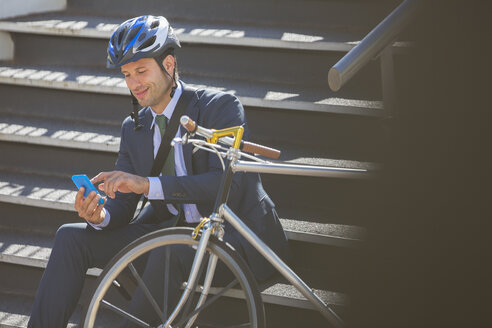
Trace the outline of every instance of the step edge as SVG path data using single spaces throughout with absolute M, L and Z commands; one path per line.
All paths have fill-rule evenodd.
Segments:
M 311 51 L 339 52 L 346 53 L 359 44 L 361 40 L 353 41 L 317 41 L 313 42 L 301 41 L 289 41 L 263 37 L 243 37 L 239 38 L 231 37 L 209 36 L 199 36 L 188 33 L 178 33 L 181 44 L 199 44 L 247 47 L 263 48 L 268 49 L 294 50 Z M 89 38 L 109 40 L 114 30 L 104 31 L 93 28 L 85 28 L 77 29 L 31 25 L 24 22 L 0 21 L 0 31 L 12 33 L 36 34 L 40 35 L 70 37 Z M 398 54 L 404 53 L 409 49 L 415 47 L 415 43 L 411 41 L 394 41 L 391 47 Z
M 38 136 L 34 137 L 27 135 L 8 134 L 6 133 L 0 132 L 0 141 L 14 142 L 21 143 L 36 145 L 49 146 L 56 147 L 73 149 L 90 150 L 97 151 L 114 153 L 118 153 L 119 149 L 119 144 L 102 143 L 88 142 L 87 141 L 83 142 L 74 140 L 64 140 L 50 137 L 42 136 Z
M 270 293 L 263 291 L 261 293 L 264 302 L 297 308 L 312 309 L 316 308 L 306 299 Z M 14 255 L 0 254 L 0 263 L 5 263 L 37 268 L 45 269 L 47 265 L 48 261 L 49 260 L 28 258 Z M 89 268 L 86 274 L 96 278 L 102 273 L 102 270 L 97 268 Z M 234 289 L 232 292 L 227 293 L 227 296 L 232 297 L 241 298 Z M 343 306 L 347 305 L 347 302 L 331 302 L 327 305 L 332 305 Z M 339 294 L 346 298 L 345 294 L 322 290 L 325 292 Z M 291 285 L 286 285 L 290 289 L 296 289 Z M 211 289 L 210 293 L 213 294 L 215 289 Z M 280 285 L 284 285 L 286 284 L 276 284 L 273 286 Z
M 86 141 L 81 141 L 70 139 L 62 139 L 45 136 L 41 136 L 28 134 L 6 133 L 1 131 L 1 126 L 0 129 L 0 141 L 29 144 L 34 145 L 59 147 L 61 148 L 78 149 L 102 152 L 118 153 L 119 149 L 119 143 L 98 142 Z M 295 164 L 313 166 L 313 164 L 306 162 L 302 162 L 301 157 L 297 157 L 289 160 L 280 161 L 280 163 L 291 164 Z M 371 170 L 378 170 L 378 162 L 365 162 L 347 159 L 343 160 L 344 161 L 356 163 L 356 162 L 365 163 L 365 166 L 369 166 Z M 308 157 L 311 158 L 329 161 L 335 158 L 323 157 Z M 359 166 L 361 169 L 364 165 Z M 33 126 L 25 126 L 29 128 Z M 287 150 L 291 150 L 288 147 Z M 351 167 L 352 168 L 358 168 L 356 167 Z
M 0 253 L 0 263 L 5 263 L 18 265 L 25 266 L 33 268 L 38 268 L 45 269 L 48 263 L 47 259 L 32 258 L 30 257 L 7 254 Z M 98 268 L 89 268 L 86 273 L 86 274 L 90 276 L 97 277 L 101 274 L 102 270 Z
M 308 232 L 300 231 L 295 231 L 288 229 L 284 229 L 285 232 L 289 240 L 292 240 L 305 242 L 323 245 L 348 248 L 359 248 L 364 240 L 338 236 L 321 234 L 317 234 Z
M 321 41 L 313 42 L 289 41 L 257 37 L 244 37 L 240 38 L 207 36 L 198 36 L 187 33 L 180 33 L 178 36 L 182 44 L 195 44 L 218 45 L 240 47 L 263 48 L 270 49 L 293 50 L 318 51 L 335 52 L 347 52 L 357 45 L 357 42 L 351 42 Z M 88 38 L 101 39 L 109 40 L 114 31 L 102 31 L 92 28 L 77 29 L 35 26 L 14 22 L 0 21 L 0 31 L 12 33 L 20 33 L 53 36 Z M 398 49 L 403 46 L 397 45 Z
M 330 114 L 335 114 L 351 116 L 356 116 L 380 118 L 385 117 L 385 113 L 382 106 L 376 101 L 374 106 L 370 108 L 346 105 L 323 104 L 300 101 L 277 101 L 245 96 L 238 96 L 238 98 L 244 106 L 257 107 L 261 108 L 309 112 L 320 112 Z M 0 76 L 0 84 L 45 88 L 59 90 L 104 94 L 130 96 L 128 88 L 99 85 L 92 85 L 84 84 L 72 81 L 54 81 L 38 80 L 10 77 L 6 77 Z M 193 84 L 188 85 L 193 86 Z
M 75 212 L 75 210 L 72 203 L 65 202 L 53 201 L 22 196 L 16 196 L 6 195 L 0 194 L 0 202 L 3 202 L 12 204 L 23 205 L 42 208 Z
M 359 247 L 361 240 L 347 238 L 330 235 L 315 234 L 301 231 L 297 231 L 285 229 L 288 239 L 293 240 L 318 244 L 341 247 L 351 247 L 349 248 Z M 0 195 L 0 202 L 43 208 L 57 210 L 75 212 L 75 210 L 72 203 L 60 202 L 48 200 L 31 198 L 23 196 Z

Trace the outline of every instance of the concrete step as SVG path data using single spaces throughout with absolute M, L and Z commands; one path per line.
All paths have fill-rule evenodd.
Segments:
M 207 78 L 234 79 L 240 79 L 255 82 L 288 84 L 297 87 L 313 87 L 329 89 L 327 85 L 327 71 L 343 56 L 341 52 L 295 49 L 286 48 L 240 47 L 233 45 L 219 45 L 198 42 L 185 44 L 177 53 L 179 71 L 182 76 L 194 75 Z M 107 39 L 48 35 L 19 33 L 11 33 L 15 49 L 15 63 L 23 65 L 67 65 L 79 67 L 90 66 L 105 70 L 106 61 Z M 332 95 L 344 98 L 357 95 L 362 99 L 376 101 L 382 98 L 380 84 L 379 62 L 375 61 L 370 63 L 340 91 Z
M 192 81 L 184 79 L 194 86 L 205 85 L 220 89 L 223 84 L 231 87 L 222 89 L 236 94 L 243 103 L 254 138 L 275 146 L 283 144 L 293 144 L 303 149 L 329 152 L 331 158 L 345 159 L 350 158 L 361 160 L 376 161 L 383 156 L 387 136 L 384 127 L 384 122 L 380 118 L 384 115 L 379 103 L 346 99 L 320 97 L 322 90 L 300 93 L 292 88 L 278 89 L 279 85 L 251 84 L 239 81 L 222 81 L 210 79 L 206 82 L 199 79 Z M 103 74 L 98 70 L 87 68 L 81 71 L 68 67 L 49 68 L 44 66 L 28 67 L 9 65 L 0 67 L 0 83 L 4 84 L 0 90 L 0 95 L 3 100 L 0 111 L 4 113 L 67 120 L 76 120 L 82 122 L 118 126 L 131 110 L 131 100 L 128 94 L 128 90 L 120 76 L 114 72 L 107 71 L 112 74 Z M 290 94 L 292 99 L 282 97 Z M 280 115 L 283 119 L 278 123 Z
M 206 87 L 235 94 L 245 106 L 260 107 L 289 111 L 289 110 L 311 112 L 317 112 L 368 117 L 384 117 L 381 100 L 340 98 L 326 87 L 314 87 L 304 86 L 300 88 L 296 85 L 263 82 L 210 76 L 206 77 L 182 73 L 183 80 L 193 87 Z M 89 67 L 42 65 L 15 65 L 4 62 L 0 66 L 0 84 L 31 86 L 45 88 L 115 95 L 130 95 L 121 73 L 113 70 L 97 69 Z
M 116 150 L 119 136 L 121 123 L 130 110 L 129 97 L 96 94 L 28 87 L 5 85 L 0 88 L 0 95 L 5 102 L 0 106 L 0 117 L 2 140 L 20 141 L 28 143 L 46 143 L 64 147 L 100 150 Z M 281 160 L 286 161 L 302 160 L 314 164 L 316 158 L 329 158 L 333 160 L 328 166 L 352 167 L 361 165 L 365 167 L 367 163 L 381 161 L 386 137 L 383 123 L 369 118 L 344 117 L 320 113 L 282 113 L 276 110 L 251 107 L 246 107 L 246 113 L 251 132 L 251 141 L 282 150 Z
M 92 177 L 96 175 L 100 172 L 114 170 L 117 154 L 112 152 L 101 152 L 90 150 L 80 149 L 76 149 L 54 146 L 41 146 L 38 144 L 29 144 L 14 142 L 6 142 L 0 141 L 0 147 L 5 154 L 10 154 L 0 164 L 0 169 L 7 170 L 13 169 L 19 171 L 38 174 L 42 176 L 53 175 L 62 178 L 66 178 L 70 181 L 71 176 L 75 174 L 86 174 Z
M 282 293 L 289 293 L 294 296 L 293 300 L 302 306 L 295 308 L 278 304 L 278 300 L 273 294 L 284 286 L 278 285 L 265 292 L 263 296 L 265 304 L 267 327 L 277 327 L 273 324 L 280 321 L 283 322 L 282 327 L 298 327 L 298 317 L 303 316 L 306 318 L 302 320 L 302 324 L 309 324 L 310 327 L 326 327 L 326 320 L 318 313 L 310 309 L 306 309 L 302 307 L 303 303 L 300 299 L 295 300 L 296 292 L 292 291 L 288 288 L 282 290 Z M 0 295 L 0 328 L 23 328 L 27 327 L 32 305 L 34 300 L 34 296 L 19 294 L 2 292 Z M 106 312 L 102 319 L 95 327 L 113 327 L 115 322 L 119 322 L 119 318 L 112 314 Z M 68 326 L 70 328 L 79 326 L 82 313 L 82 307 L 80 304 L 70 319 Z M 331 297 L 337 300 L 337 304 L 345 302 L 343 294 L 335 294 Z M 330 305 L 338 311 L 343 311 L 343 306 L 332 304 Z M 326 299 L 328 292 L 316 291 L 317 294 Z
M 28 172 L 22 171 L 15 172 L 2 170 L 1 172 L 0 193 L 2 202 L 59 210 L 72 211 L 76 190 L 69 177 L 63 177 L 51 175 L 45 176 Z
M 246 24 L 240 21 L 223 22 L 209 17 L 206 21 L 199 21 L 176 17 L 170 22 L 182 45 L 198 43 L 214 45 L 263 48 L 268 49 L 278 48 L 284 50 L 290 49 L 323 51 L 348 52 L 370 31 L 365 27 L 352 25 L 351 28 L 343 28 L 321 29 L 310 27 L 268 25 L 264 24 Z M 126 20 L 129 16 L 109 16 L 102 14 L 83 15 L 69 10 L 11 18 L 0 21 L 0 31 L 31 34 L 102 39 L 107 41 L 119 24 Z M 404 52 L 410 44 L 403 42 L 397 42 L 392 46 L 396 52 Z
M 370 216 L 372 203 L 378 196 L 374 192 L 378 181 L 368 180 L 337 179 L 297 176 L 283 176 L 264 173 L 261 177 L 265 189 L 275 202 L 277 211 L 281 217 L 295 218 L 302 218 L 303 221 L 366 226 L 366 220 Z
M 27 327 L 33 301 L 33 296 L 18 295 L 14 294 L 0 293 L 0 328 L 22 328 Z M 68 328 L 78 327 L 80 322 L 80 318 L 82 314 L 81 306 L 78 306 L 69 321 Z M 116 317 L 110 313 L 105 313 L 101 321 L 94 327 L 111 327 Z
M 68 177 L 48 176 L 18 172 L 0 171 L 0 205 L 2 209 L 3 217 L 0 228 L 7 232 L 0 240 L 10 244 L 1 246 L 5 251 L 1 256 L 3 262 L 44 268 L 54 234 L 60 225 L 71 222 L 81 222 L 73 208 L 75 189 Z M 354 273 L 357 266 L 358 250 L 363 247 L 366 236 L 365 229 L 358 226 L 333 223 L 338 221 L 347 222 L 337 217 L 331 217 L 327 212 L 321 216 L 321 210 L 315 213 L 319 216 L 305 217 L 301 216 L 295 217 L 284 216 L 285 210 L 278 206 L 278 211 L 289 241 L 290 254 L 289 263 L 298 270 L 310 271 L 309 282 L 315 282 L 331 290 L 344 290 L 356 279 Z M 300 209 L 301 214 L 311 213 Z M 26 226 L 29 236 L 26 240 Z M 24 254 L 30 255 L 27 259 Z
M 33 115 L 24 115 L 5 113 L 0 113 L 0 140 L 24 144 L 39 145 L 104 152 L 117 153 L 119 148 L 120 138 L 120 127 L 113 125 L 91 124 L 75 120 L 70 120 L 52 119 L 48 117 L 36 117 Z
M 22 279 L 29 276 L 38 275 L 40 279 L 40 271 L 46 267 L 53 241 L 50 235 L 32 233 L 27 230 L 16 230 L 0 228 L 1 251 L 0 256 L 0 266 L 6 274 L 9 270 L 11 273 L 18 272 L 14 275 L 18 284 L 13 285 L 7 279 L 3 279 L 1 284 L 3 292 L 7 291 L 11 294 L 29 295 L 34 296 L 39 280 L 30 280 L 29 283 L 21 283 Z M 269 283 L 262 292 L 263 298 L 266 303 L 273 304 L 295 308 L 308 309 L 314 309 L 312 305 L 292 286 L 282 279 L 278 279 Z M 339 307 L 345 307 L 348 303 L 348 297 L 342 293 L 330 291 L 323 289 L 323 285 L 327 285 L 326 277 L 320 278 L 319 273 L 313 272 L 308 272 L 304 278 L 302 268 L 298 273 L 307 283 L 316 288 L 317 294 L 328 304 Z M 101 273 L 100 269 L 94 268 L 88 270 L 87 274 L 91 281 Z M 84 290 L 90 290 L 89 284 Z M 297 271 L 296 266 L 292 267 Z
M 75 120 L 65 120 L 10 113 L 0 113 L 0 141 L 12 142 L 18 144 L 40 145 L 45 146 L 105 152 L 114 154 L 118 152 L 120 139 L 120 128 L 114 125 L 88 123 Z M 281 150 L 281 155 L 278 161 L 295 164 L 312 165 L 363 169 L 375 171 L 379 169 L 378 165 L 374 163 L 342 159 L 329 158 L 329 152 L 325 149 L 311 149 L 293 144 L 267 144 L 253 135 L 251 140 Z
M 186 19 L 190 21 L 213 21 L 233 23 L 268 25 L 277 26 L 314 27 L 322 29 L 331 29 L 350 30 L 359 27 L 373 26 L 386 16 L 389 11 L 396 6 L 395 1 L 380 1 L 373 3 L 346 1 L 331 1 L 305 0 L 301 1 L 293 0 L 282 1 L 281 5 L 276 1 L 269 0 L 265 1 L 254 0 L 245 2 L 238 0 L 227 1 L 221 0 L 206 0 L 197 5 L 193 0 L 169 0 L 164 2 L 157 0 L 142 0 L 137 4 L 131 1 L 116 1 L 112 0 L 100 1 L 86 1 L 82 3 L 78 1 L 68 0 L 68 8 L 74 12 L 89 13 L 94 16 L 101 13 L 131 17 L 151 13 L 155 15 L 163 15 L 171 19 Z
M 246 25 L 233 26 L 212 22 L 205 25 L 195 22 L 184 21 L 179 23 L 178 33 L 183 40 L 183 48 L 178 55 L 181 73 L 204 76 L 219 75 L 225 77 L 257 80 L 304 85 L 314 85 L 327 89 L 327 71 L 346 51 L 350 50 L 367 31 L 358 36 L 352 32 L 303 30 L 268 26 Z M 0 21 L 0 31 L 11 32 L 15 43 L 16 62 L 28 65 L 84 65 L 105 67 L 105 56 L 107 40 L 115 26 L 124 19 L 104 16 L 79 16 L 66 11 L 40 15 L 16 18 L 8 21 Z M 353 94 L 368 100 L 376 100 L 380 99 L 378 62 L 374 62 L 364 69 L 347 85 L 337 93 L 338 97 L 346 98 Z M 397 43 L 394 48 L 396 54 L 403 52 L 410 46 L 406 43 Z M 298 61 L 303 61 L 303 65 L 291 65 Z M 216 51 L 219 45 L 221 51 Z
M 364 247 L 366 236 L 365 228 L 339 224 L 325 224 L 318 222 L 310 222 L 280 218 L 289 239 L 290 256 L 288 262 L 296 271 L 300 270 L 306 274 L 300 277 L 308 277 L 308 281 L 316 286 L 335 291 L 345 291 L 356 278 L 354 274 L 361 247 Z M 54 235 L 59 226 L 66 223 L 82 222 L 73 209 L 58 210 L 40 207 L 33 201 L 17 198 L 18 203 L 13 203 L 16 199 L 0 196 L 0 206 L 2 210 L 2 218 L 0 226 L 0 230 L 11 235 L 6 237 L 2 247 L 8 250 L 1 256 L 6 263 L 21 264 L 28 264 L 35 267 L 44 268 L 43 264 L 40 260 L 47 259 Z M 30 253 L 33 257 L 26 259 L 21 256 Z M 12 244 L 4 244 L 8 242 Z
M 362 242 L 366 239 L 366 230 L 360 227 L 345 225 L 321 223 L 287 219 L 281 219 L 280 220 L 289 240 L 293 240 L 318 244 L 334 246 L 355 248 L 360 247 Z
M 374 179 L 321 178 L 292 175 L 262 174 L 263 185 L 276 204 L 279 214 L 284 217 L 297 218 L 306 221 L 303 217 L 327 219 L 323 223 L 363 224 L 365 215 L 363 210 L 371 203 L 368 195 L 374 188 Z M 4 141 L 0 141 L 0 147 L 6 156 L 0 165 L 4 183 L 18 186 L 24 190 L 36 190 L 36 194 L 48 193 L 65 194 L 65 188 L 76 191 L 69 178 L 74 174 L 86 174 L 93 177 L 100 172 L 113 170 L 117 153 L 100 151 L 35 144 Z M 327 164 L 338 162 L 328 159 L 313 158 L 314 164 Z M 64 185 L 56 186 L 49 180 L 58 181 L 63 181 Z M 25 176 L 32 176 L 32 181 L 26 181 Z M 330 217 L 338 220 L 329 222 Z M 354 165 L 355 161 L 346 161 Z M 352 204 L 358 204 L 357 208 Z M 29 184 L 24 185 L 25 181 Z
M 262 298 L 265 303 L 296 309 L 315 310 L 315 307 L 293 286 L 283 281 L 282 282 L 274 283 L 270 286 L 266 287 L 262 292 Z M 26 271 L 33 270 L 40 268 L 44 269 L 47 264 L 47 259 L 42 261 L 42 265 L 32 265 L 32 260 L 18 256 L 16 262 L 10 261 L 8 256 L 3 256 L 0 259 L 0 268 L 5 269 L 6 264 L 10 265 L 15 275 L 15 266 L 21 266 L 28 269 L 23 269 L 24 273 L 17 272 L 15 280 L 24 279 L 29 276 L 34 277 L 34 273 Z M 349 304 L 349 297 L 344 293 L 314 288 L 315 294 L 323 300 L 327 305 L 339 308 L 346 308 Z M 18 288 L 6 288 L 9 295 L 22 295 L 34 297 L 41 276 L 38 272 L 38 279 L 30 282 L 29 285 L 31 285 L 29 290 L 23 286 Z M 95 282 L 94 278 L 97 278 L 101 271 L 94 269 L 87 273 L 90 278 L 90 286 L 84 287 L 84 293 L 81 300 L 82 304 L 89 297 L 88 293 Z M 232 292 L 227 295 L 228 297 L 237 298 L 237 293 Z M 211 290 L 211 294 L 216 294 L 219 290 L 215 288 Z M 18 275 L 24 274 L 23 278 Z
M 37 225 L 29 224 L 31 229 L 41 231 L 45 234 L 53 234 L 59 225 L 68 222 L 77 222 L 81 219 L 72 220 L 76 217 L 73 205 L 76 189 L 69 178 L 52 175 L 48 176 L 23 172 L 15 172 L 2 170 L 0 176 L 0 202 L 6 203 L 2 206 L 10 207 L 5 213 L 15 213 L 15 206 L 23 206 L 40 210 L 45 209 L 47 218 L 39 221 Z M 324 245 L 355 248 L 366 238 L 364 229 L 353 226 L 307 221 L 301 219 L 283 218 L 282 222 L 290 239 L 298 241 Z M 22 222 L 17 219 L 10 221 L 6 216 L 1 225 L 20 228 L 27 222 Z M 53 215 L 48 210 L 68 212 L 66 222 L 61 217 L 49 218 Z M 44 230 L 42 226 L 50 227 Z

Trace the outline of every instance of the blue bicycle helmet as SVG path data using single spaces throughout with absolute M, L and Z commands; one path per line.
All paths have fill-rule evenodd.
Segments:
M 180 43 L 167 19 L 161 16 L 156 16 L 146 15 L 127 20 L 118 27 L 109 40 L 107 52 L 107 68 L 116 68 L 131 62 L 136 61 L 142 58 L 154 58 L 163 71 L 173 80 L 175 85 L 171 88 L 170 97 L 174 96 L 176 89 L 176 64 L 172 76 L 164 69 L 162 62 L 165 57 L 169 54 L 174 55 L 174 49 L 180 47 Z M 132 95 L 132 100 L 133 110 L 130 116 L 134 120 L 135 130 L 142 128 L 138 115 L 139 108 L 137 99 Z
M 146 57 L 159 58 L 169 50 L 173 50 L 180 47 L 180 43 L 173 30 L 166 18 L 159 16 L 146 15 L 127 20 L 119 26 L 110 38 L 107 51 L 107 68 L 116 68 L 126 64 Z M 162 65 L 158 59 L 158 64 Z

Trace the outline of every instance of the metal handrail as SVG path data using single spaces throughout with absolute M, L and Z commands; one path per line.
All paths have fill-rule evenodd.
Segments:
M 371 60 L 381 53 L 386 47 L 394 42 L 397 36 L 409 22 L 415 14 L 418 1 L 412 0 L 405 0 L 367 35 L 362 40 L 358 45 L 353 48 L 330 69 L 328 75 L 328 83 L 332 91 L 337 91 L 346 83 L 364 66 Z

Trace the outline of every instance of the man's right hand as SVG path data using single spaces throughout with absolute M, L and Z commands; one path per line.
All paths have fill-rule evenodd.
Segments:
M 102 204 L 98 204 L 99 200 L 102 197 L 94 191 L 90 192 L 87 198 L 84 198 L 84 194 L 85 188 L 81 187 L 76 195 L 74 207 L 78 213 L 79 217 L 80 217 L 91 223 L 96 225 L 102 223 L 105 217 L 105 211 L 101 210 L 104 208 L 105 202 Z

